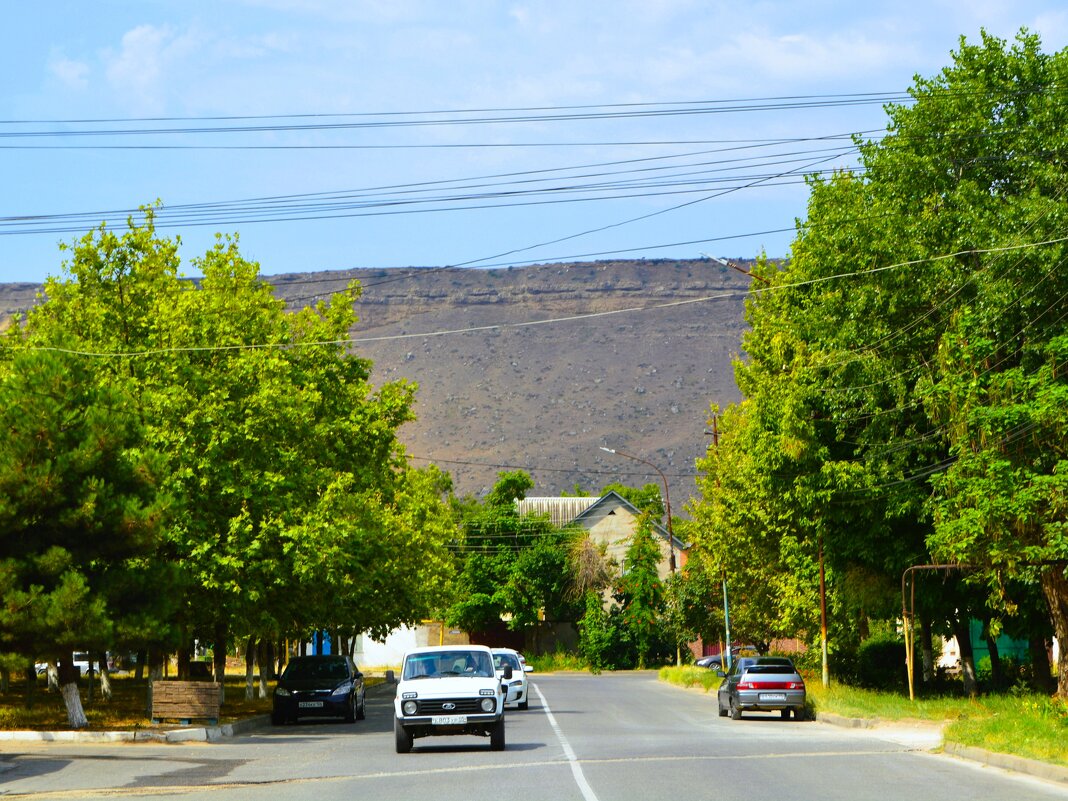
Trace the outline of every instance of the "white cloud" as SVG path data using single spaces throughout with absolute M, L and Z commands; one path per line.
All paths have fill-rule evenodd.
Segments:
M 90 69 L 87 64 L 56 55 L 49 62 L 49 71 L 65 86 L 72 89 L 81 90 L 87 88 Z
M 123 35 L 120 50 L 103 50 L 102 57 L 109 86 L 125 104 L 143 113 L 162 111 L 167 107 L 171 91 L 182 86 L 185 69 L 193 63 L 192 57 L 204 49 L 204 38 L 192 29 L 180 34 L 167 26 L 140 25 Z

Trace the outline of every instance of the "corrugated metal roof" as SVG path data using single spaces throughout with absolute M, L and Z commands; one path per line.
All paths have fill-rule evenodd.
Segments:
M 516 502 L 517 511 L 520 515 L 537 514 L 548 514 L 551 523 L 557 527 L 563 527 L 572 521 L 598 502 L 599 498 L 595 497 L 528 497 Z

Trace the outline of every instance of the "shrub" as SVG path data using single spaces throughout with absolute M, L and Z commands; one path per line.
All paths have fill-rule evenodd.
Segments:
M 904 641 L 894 636 L 883 636 L 871 638 L 861 643 L 857 651 L 856 668 L 856 683 L 861 687 L 880 690 L 900 690 L 907 687 L 907 672 Z

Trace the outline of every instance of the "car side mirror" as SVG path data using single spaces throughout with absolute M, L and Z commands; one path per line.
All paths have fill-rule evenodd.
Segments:
M 511 679 L 513 675 L 513 669 L 511 665 L 505 665 L 503 669 L 503 678 L 507 680 Z
M 725 678 L 726 674 L 723 670 L 719 668 L 714 668 L 714 672 L 717 676 L 721 678 Z

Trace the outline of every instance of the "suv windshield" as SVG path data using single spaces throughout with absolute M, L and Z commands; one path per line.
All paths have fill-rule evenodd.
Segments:
M 474 676 L 486 678 L 495 676 L 492 663 L 488 654 L 478 651 L 457 650 L 410 654 L 405 661 L 402 679 L 407 680 L 422 678 L 433 678 L 443 676 Z

